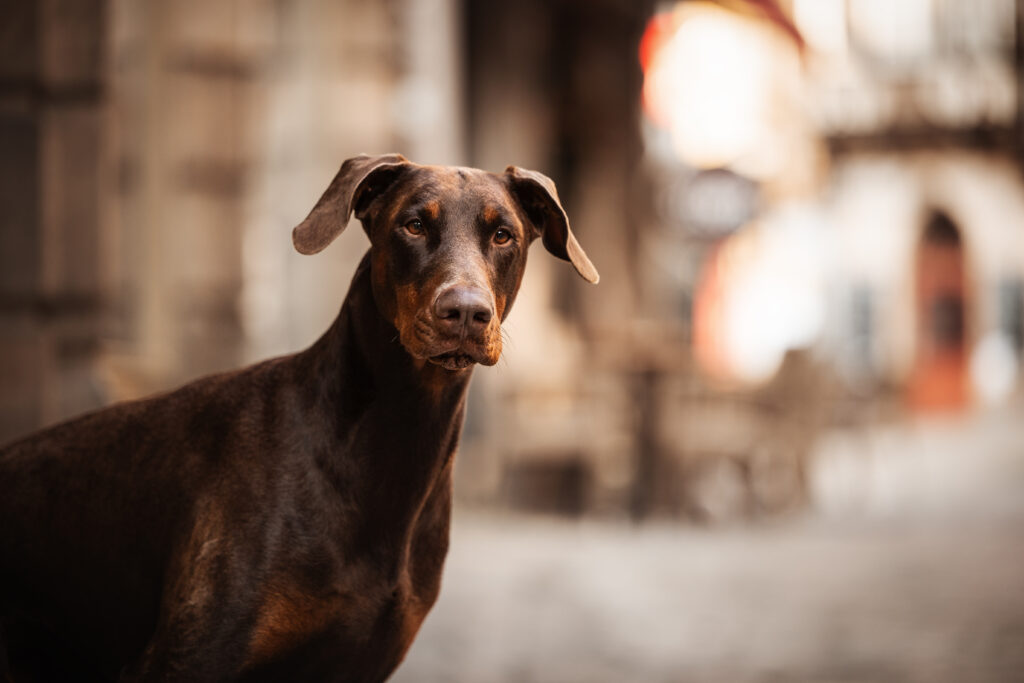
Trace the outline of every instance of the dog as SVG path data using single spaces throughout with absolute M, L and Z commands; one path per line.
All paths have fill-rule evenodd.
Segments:
M 468 168 L 419 165 L 394 154 L 347 159 L 308 216 L 292 232 L 294 247 L 303 254 L 319 253 L 339 235 L 354 213 L 372 245 L 357 269 L 338 316 L 324 335 L 305 351 L 199 380 L 167 394 L 113 406 L 35 433 L 0 450 L 0 611 L 8 645 L 9 678 L 147 681 L 381 681 L 399 665 L 437 595 L 449 540 L 453 466 L 473 366 L 496 364 L 502 349 L 501 328 L 521 284 L 530 243 L 539 236 L 550 253 L 571 263 L 583 278 L 596 284 L 599 275 L 575 238 L 552 181 L 541 173 L 510 166 L 501 175 Z

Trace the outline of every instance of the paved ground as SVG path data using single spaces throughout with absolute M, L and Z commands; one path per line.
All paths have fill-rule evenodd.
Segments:
M 442 595 L 394 681 L 455 683 L 680 681 L 949 682 L 1024 681 L 1024 417 L 1018 412 L 948 424 L 904 425 L 870 435 L 836 435 L 824 441 L 815 474 L 816 512 L 788 520 L 711 530 L 662 523 L 645 525 L 484 515 L 458 510 Z

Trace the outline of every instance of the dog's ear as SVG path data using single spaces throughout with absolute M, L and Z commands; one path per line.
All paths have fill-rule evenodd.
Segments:
M 375 156 L 362 155 L 346 160 L 337 174 L 304 221 L 293 229 L 292 236 L 295 249 L 303 254 L 314 254 L 326 248 L 345 228 L 353 211 L 361 219 L 369 202 L 388 187 L 410 163 L 399 153 Z
M 523 208 L 530 219 L 541 233 L 544 245 L 550 253 L 564 260 L 570 261 L 581 276 L 589 282 L 597 284 L 600 275 L 577 241 L 570 228 L 567 216 L 559 200 L 554 182 L 546 176 L 538 172 L 509 165 L 505 171 L 513 195 Z

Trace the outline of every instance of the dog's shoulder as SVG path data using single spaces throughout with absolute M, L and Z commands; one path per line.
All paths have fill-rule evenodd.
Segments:
M 0 447 L 0 460 L 47 453 L 75 453 L 86 449 L 97 451 L 117 445 L 119 450 L 138 448 L 164 440 L 184 445 L 196 434 L 206 432 L 210 425 L 222 424 L 233 415 L 242 416 L 255 403 L 271 404 L 289 383 L 280 381 L 294 374 L 290 367 L 292 356 L 282 356 L 239 369 L 205 376 L 172 390 L 132 400 L 122 401 L 41 429 Z

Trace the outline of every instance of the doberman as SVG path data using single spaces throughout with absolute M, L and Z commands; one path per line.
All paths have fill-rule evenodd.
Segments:
M 167 394 L 112 406 L 34 434 L 0 450 L 0 615 L 7 632 L 9 677 L 13 680 L 238 681 L 381 681 L 398 666 L 438 593 L 449 537 L 453 460 L 460 434 L 472 366 L 495 364 L 502 350 L 501 323 L 509 313 L 524 272 L 528 247 L 538 235 L 551 253 L 570 262 L 584 279 L 597 283 L 597 272 L 574 237 L 552 181 L 540 173 L 510 166 L 502 175 L 466 168 L 417 165 L 396 154 L 348 159 L 306 219 L 293 230 L 293 245 L 304 254 L 318 253 L 339 235 L 354 212 L 372 244 L 358 267 L 337 319 L 308 350 L 224 374 L 207 377 Z

